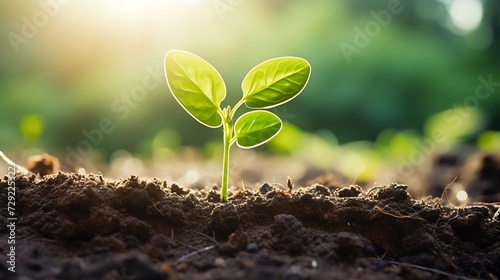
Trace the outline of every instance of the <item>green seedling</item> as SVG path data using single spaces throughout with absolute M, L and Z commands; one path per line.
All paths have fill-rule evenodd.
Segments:
M 223 79 L 214 67 L 200 57 L 186 51 L 172 50 L 167 53 L 165 59 L 165 67 L 167 83 L 174 97 L 185 110 L 194 118 L 202 124 L 211 128 L 223 127 L 223 164 L 221 194 L 221 199 L 224 203 L 228 198 L 229 155 L 231 145 L 235 143 L 242 148 L 249 149 L 264 144 L 275 136 L 281 129 L 283 124 L 280 118 L 271 112 L 259 109 L 269 109 L 285 103 L 297 96 L 305 88 L 310 76 L 311 68 L 308 62 L 302 58 L 292 57 L 281 57 L 268 60 L 256 66 L 247 74 L 242 83 L 243 97 L 232 109 L 230 105 L 222 109 L 220 105 L 226 96 L 226 89 Z M 232 121 L 236 111 L 244 103 L 249 109 L 257 109 L 243 114 L 235 121 Z

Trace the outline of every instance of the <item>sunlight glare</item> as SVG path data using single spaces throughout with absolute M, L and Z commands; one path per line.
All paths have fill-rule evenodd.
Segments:
M 181 2 L 188 4 L 196 4 L 200 2 L 202 0 L 178 0 Z
M 458 192 L 457 193 L 456 195 L 458 200 L 462 201 L 462 202 L 467 200 L 468 199 L 468 195 L 467 192 L 466 192 L 462 190 Z
M 114 3 L 116 4 L 116 9 L 121 12 L 121 13 L 126 14 L 134 13 L 139 7 L 139 3 L 134 1 L 122 1 L 118 3 Z
M 199 180 L 200 176 L 200 175 L 197 170 L 191 169 L 185 175 L 185 179 L 188 184 L 193 184 L 197 182 Z

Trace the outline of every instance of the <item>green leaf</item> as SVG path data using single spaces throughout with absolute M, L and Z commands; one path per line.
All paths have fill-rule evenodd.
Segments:
M 251 70 L 244 79 L 242 84 L 243 94 L 243 98 L 248 107 L 258 109 L 271 108 L 287 102 L 297 96 L 305 87 L 310 76 L 311 68 L 308 62 L 302 58 L 292 57 L 282 57 L 266 61 L 258 65 Z
M 188 113 L 201 123 L 212 128 L 219 127 L 222 123 L 222 118 L 219 113 L 219 108 L 221 101 L 226 97 L 226 88 L 221 76 L 214 67 L 200 57 L 188 52 L 176 50 L 172 50 L 167 53 L 165 59 L 165 67 L 167 82 L 170 90 L 175 98 Z
M 242 148 L 252 148 L 261 145 L 270 140 L 282 129 L 282 121 L 273 113 L 267 111 L 257 110 L 259 111 L 254 111 L 243 114 L 236 122 L 234 128 L 237 144 Z

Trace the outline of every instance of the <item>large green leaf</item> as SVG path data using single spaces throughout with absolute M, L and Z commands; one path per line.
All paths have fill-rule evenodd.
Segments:
M 239 118 L 237 120 L 234 127 L 235 135 L 239 147 L 246 148 L 252 148 L 263 144 L 273 138 L 282 128 L 282 121 L 273 113 L 266 111 L 259 110 L 257 111 L 252 111 L 244 114 Z
M 167 53 L 165 59 L 165 67 L 167 82 L 171 92 L 175 98 L 188 113 L 201 123 L 209 127 L 219 127 L 222 123 L 222 118 L 218 111 L 221 101 L 226 97 L 226 88 L 221 76 L 214 67 L 200 57 L 188 52 L 176 50 L 172 50 Z
M 292 57 L 282 57 L 269 60 L 262 63 L 253 68 L 245 77 L 242 84 L 243 93 L 243 97 L 247 106 L 251 108 L 271 108 L 277 106 L 286 102 L 297 96 L 305 88 L 311 72 L 311 68 L 308 62 L 302 58 Z

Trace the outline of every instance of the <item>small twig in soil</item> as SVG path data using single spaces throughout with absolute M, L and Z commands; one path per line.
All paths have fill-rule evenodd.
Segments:
M 420 198 L 419 201 L 423 203 L 425 205 L 430 204 L 432 201 L 433 203 L 434 197 L 432 196 L 425 196 L 427 197 Z
M 166 218 L 168 217 L 165 215 L 157 208 L 156 203 L 152 203 L 153 207 L 157 210 L 160 215 Z M 172 232 L 172 240 L 173 238 L 173 230 Z M 160 203 L 159 201 L 158 203 Z
M 193 230 L 189 230 L 186 232 L 193 232 L 200 235 L 205 237 L 212 241 L 218 246 L 221 244 L 213 237 L 211 237 L 201 232 L 200 232 Z
M 377 205 L 373 207 L 375 208 L 374 209 L 378 211 L 383 214 L 396 218 L 401 219 L 408 219 L 423 220 L 422 218 L 410 216 L 411 215 L 398 215 L 390 213 L 385 211 L 380 207 Z
M 379 257 L 379 259 L 383 260 L 387 254 L 387 250 L 386 253 L 385 251 L 383 255 Z
M 463 276 L 456 275 L 442 271 L 435 269 L 413 264 L 397 262 L 395 261 L 386 261 L 392 264 L 398 265 L 405 266 L 422 270 L 435 273 L 446 276 L 452 279 L 456 279 L 473 280 L 473 278 L 471 278 Z
M 105 182 L 103 176 L 101 172 L 98 172 L 98 177 L 100 181 L 100 182 L 104 184 Z
M 210 245 L 192 252 L 189 253 L 185 255 L 178 259 L 175 263 L 175 265 L 178 265 L 180 263 L 193 256 L 203 252 L 206 251 L 211 250 L 217 247 L 216 245 Z
M 367 191 L 366 196 L 368 196 L 371 192 L 379 189 L 383 189 L 385 187 L 383 186 L 375 186 L 371 188 Z
M 194 247 L 179 241 L 176 241 L 176 243 L 182 246 L 192 250 L 198 250 Z
M 459 214 L 458 210 L 454 209 L 450 215 L 450 218 L 446 219 L 445 218 L 441 218 L 436 221 L 436 226 L 438 226 L 439 222 L 443 220 L 445 220 L 447 221 L 443 224 L 445 225 L 449 223 L 451 221 L 458 218 L 459 217 L 458 212 Z
M 440 208 L 440 204 L 441 202 L 444 198 L 447 193 L 449 188 L 454 184 L 458 177 L 455 177 L 445 188 L 442 193 L 441 197 L 440 198 L 435 204 L 435 206 L 439 206 Z
M 291 195 L 292 191 L 292 190 L 294 186 L 291 178 L 289 177 L 287 177 L 287 184 L 288 190 Z
M 279 183 L 274 182 L 270 184 L 270 185 L 274 187 L 274 186 L 278 186 L 280 189 L 284 189 L 284 186 L 283 185 Z

